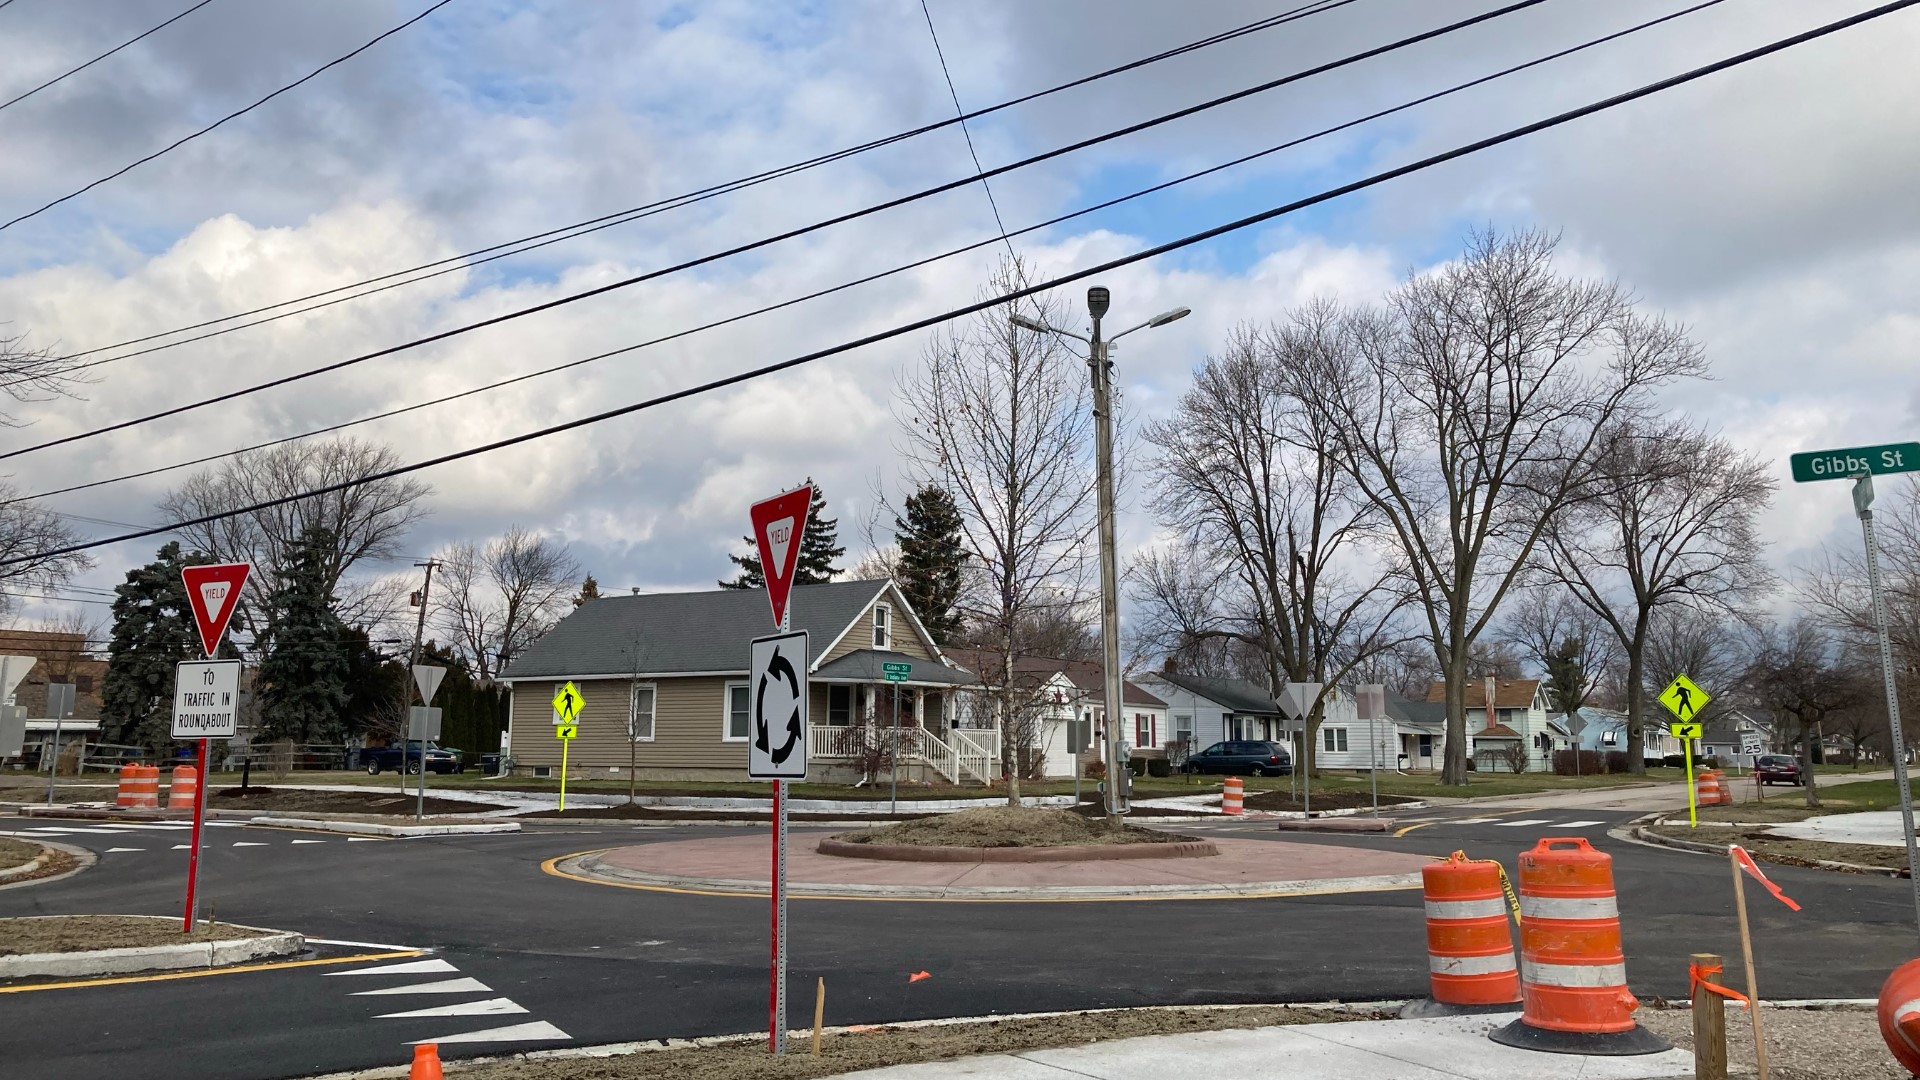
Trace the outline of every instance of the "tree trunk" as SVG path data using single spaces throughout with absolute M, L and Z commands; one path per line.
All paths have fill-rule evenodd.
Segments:
M 1003 758 L 1003 771 L 1007 784 L 1007 806 L 1015 807 L 1021 806 L 1020 773 L 1020 747 L 1016 745 L 1016 726 L 1013 721 L 1015 703 L 1013 697 L 1015 690 L 1014 683 L 1013 630 L 1009 622 L 1004 635 L 1003 672 L 1003 686 L 1001 714 L 1001 742 Z
M 1465 786 L 1468 782 L 1467 767 L 1467 728 L 1464 703 L 1467 672 L 1467 659 L 1464 648 L 1452 651 L 1444 670 L 1446 707 L 1447 715 L 1444 764 L 1442 778 L 1442 784 Z
M 1804 768 L 1804 784 L 1805 806 L 1810 809 L 1818 809 L 1822 805 L 1817 792 L 1817 783 L 1814 769 L 1813 750 L 1820 740 L 1821 724 L 1817 721 L 1802 726 L 1806 736 L 1803 742 L 1802 753 L 1802 760 Z
M 1628 645 L 1628 668 L 1626 689 L 1628 722 L 1627 755 L 1628 773 L 1643 776 L 1646 771 L 1644 750 L 1645 698 L 1643 683 L 1644 671 L 1644 631 L 1636 634 L 1636 640 Z

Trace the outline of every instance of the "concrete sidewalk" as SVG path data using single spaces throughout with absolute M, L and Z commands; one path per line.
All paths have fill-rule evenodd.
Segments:
M 984 1056 L 842 1074 L 842 1080 L 956 1080 L 991 1077 L 997 1080 L 1164 1080 L 1169 1077 L 1296 1078 L 1300 1080 L 1660 1080 L 1693 1076 L 1693 1056 L 1682 1049 L 1635 1057 L 1593 1057 L 1533 1052 L 1497 1045 L 1487 1032 L 1516 1018 L 1508 1015 L 1303 1025 L 1142 1037 L 1080 1047 Z

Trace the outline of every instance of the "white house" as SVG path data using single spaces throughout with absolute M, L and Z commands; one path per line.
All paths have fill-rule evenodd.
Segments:
M 1510 771 L 1513 767 L 1508 757 L 1515 747 L 1524 747 L 1526 771 L 1552 771 L 1552 752 L 1558 749 L 1571 749 L 1574 743 L 1569 733 L 1549 716 L 1548 697 L 1540 680 L 1522 679 L 1504 680 L 1488 677 L 1468 682 L 1466 698 L 1472 758 L 1480 771 Z M 1427 702 L 1445 704 L 1446 682 L 1434 681 L 1429 688 Z
M 1580 709 L 1577 715 L 1587 723 L 1578 735 L 1578 742 L 1583 749 L 1604 752 L 1626 752 L 1628 745 L 1629 718 L 1624 711 L 1587 706 Z M 1643 761 L 1657 766 L 1668 754 L 1676 755 L 1684 752 L 1680 742 L 1669 734 L 1662 712 L 1661 716 L 1651 716 L 1643 721 Z
M 1031 689 L 1035 721 L 1033 733 L 1034 752 L 1040 755 L 1040 774 L 1049 777 L 1072 777 L 1076 759 L 1070 748 L 1069 722 L 1075 719 L 1089 722 L 1093 741 L 1083 760 L 1102 761 L 1104 749 L 1104 670 L 1102 664 L 1041 657 L 1016 657 L 1014 664 L 1015 685 Z M 1166 702 L 1132 681 L 1123 681 L 1122 735 L 1136 757 L 1163 757 L 1170 734 Z M 956 694 L 956 726 L 991 728 L 996 707 L 993 696 L 1006 679 L 1002 654 L 992 649 L 960 649 L 952 653 L 980 674 L 980 683 Z
M 1256 685 L 1246 680 L 1212 678 L 1165 671 L 1137 676 L 1138 684 L 1163 702 L 1168 730 L 1160 745 L 1182 739 L 1191 753 L 1228 739 L 1287 740 L 1288 726 L 1279 704 Z
M 1391 692 L 1387 696 L 1385 717 L 1369 721 L 1360 719 L 1355 698 L 1342 690 L 1330 695 L 1323 711 L 1323 721 L 1317 736 L 1317 762 L 1321 767 L 1363 770 L 1374 768 L 1397 771 L 1436 770 L 1445 762 L 1445 703 L 1416 702 Z

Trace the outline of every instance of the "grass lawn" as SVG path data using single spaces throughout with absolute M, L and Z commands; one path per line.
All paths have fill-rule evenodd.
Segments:
M 1766 799 L 1762 802 L 1699 808 L 1698 817 L 1704 821 L 1749 822 L 1791 822 L 1822 815 L 1897 809 L 1899 804 L 1896 783 L 1891 779 L 1848 783 L 1818 784 L 1816 790 L 1822 804 L 1816 811 L 1805 806 L 1803 789 L 1797 787 L 1773 786 L 1766 789 Z M 1920 783 L 1915 783 L 1911 788 L 1920 798 Z

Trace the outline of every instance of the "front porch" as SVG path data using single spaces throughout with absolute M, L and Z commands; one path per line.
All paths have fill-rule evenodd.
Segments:
M 954 784 L 994 784 L 1001 778 L 1000 732 L 991 726 L 975 726 L 976 719 L 961 708 L 955 689 L 976 682 L 970 674 L 887 650 L 862 649 L 824 664 L 812 674 L 810 761 L 829 769 L 846 769 L 866 779 L 880 778 L 895 768 L 902 775 Z M 893 682 L 886 678 L 888 665 L 906 665 L 906 679 Z

